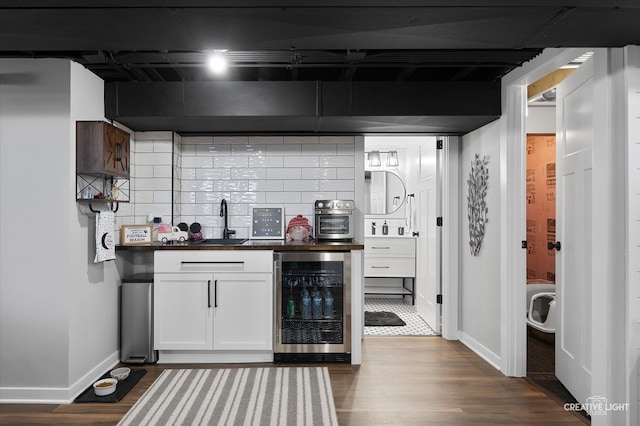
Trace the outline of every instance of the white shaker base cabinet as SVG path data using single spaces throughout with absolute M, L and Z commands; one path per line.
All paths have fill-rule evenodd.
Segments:
M 272 350 L 273 323 L 272 308 L 273 287 L 272 283 L 273 275 L 264 273 L 251 274 L 216 274 L 215 279 L 213 342 L 214 349 L 227 350 Z
M 154 258 L 154 348 L 159 350 L 159 363 L 206 362 L 269 362 L 273 360 L 273 251 L 199 250 L 156 251 Z
M 213 313 L 208 298 L 209 288 L 212 278 L 211 274 L 191 274 L 170 273 L 166 274 L 154 274 L 154 349 L 202 350 L 213 349 Z

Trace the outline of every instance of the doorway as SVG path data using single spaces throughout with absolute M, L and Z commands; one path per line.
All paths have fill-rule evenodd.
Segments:
M 365 324 L 364 335 L 399 335 L 428 336 L 439 335 L 439 324 L 430 323 L 425 316 L 427 300 L 435 302 L 435 296 L 428 297 L 430 291 L 435 293 L 438 268 L 435 234 L 436 196 L 436 138 L 432 136 L 416 136 L 395 135 L 365 137 L 365 211 L 364 221 L 365 249 Z M 432 169 L 429 194 L 424 192 L 424 178 L 425 164 Z M 390 313 L 388 323 L 376 324 L 373 316 L 381 317 L 385 313 Z M 427 224 L 432 215 L 433 229 L 427 229 Z M 439 314 L 439 305 L 437 311 L 432 309 L 434 316 Z
M 584 402 L 590 394 L 590 339 L 583 313 L 591 308 L 587 304 L 591 280 L 589 272 L 591 245 L 589 235 L 591 231 L 591 198 L 593 193 L 591 152 L 593 144 L 593 62 L 588 54 L 574 60 L 575 65 L 561 75 L 555 72 L 555 78 L 544 77 L 530 86 L 542 85 L 545 80 L 553 81 L 555 85 L 536 98 L 541 102 L 553 101 L 553 120 L 548 124 L 553 133 L 534 134 L 536 103 L 529 100 L 530 112 L 527 120 L 526 173 L 527 291 L 527 378 L 569 403 Z M 561 241 L 567 253 L 560 251 L 562 247 L 557 240 Z

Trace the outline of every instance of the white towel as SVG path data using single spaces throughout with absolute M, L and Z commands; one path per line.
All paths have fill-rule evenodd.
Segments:
M 96 214 L 96 253 L 94 263 L 97 263 L 115 259 L 115 249 L 114 226 L 114 213 L 111 211 L 102 211 Z

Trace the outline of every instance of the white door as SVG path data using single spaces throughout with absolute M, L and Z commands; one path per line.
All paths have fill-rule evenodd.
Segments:
M 273 275 L 268 273 L 217 273 L 214 277 L 213 291 L 212 297 L 214 309 L 213 330 L 214 350 L 273 350 L 273 324 L 272 310 L 273 302 Z
M 557 89 L 557 164 L 556 239 L 562 244 L 556 255 L 556 311 L 557 315 L 556 338 L 556 376 L 580 403 L 585 403 L 591 392 L 591 275 L 592 243 L 591 239 L 592 183 L 593 107 L 595 100 L 593 94 L 593 60 L 591 59 L 570 75 Z
M 428 138 L 420 147 L 420 158 L 417 214 L 419 235 L 417 243 L 416 263 L 417 267 L 416 288 L 416 304 L 417 312 L 429 325 L 436 332 L 440 333 L 440 306 L 437 302 L 437 297 L 440 293 L 439 268 L 437 249 L 437 173 L 436 138 Z

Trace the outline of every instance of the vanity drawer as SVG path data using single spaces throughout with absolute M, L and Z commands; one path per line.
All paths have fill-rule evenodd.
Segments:
M 388 256 L 393 257 L 415 257 L 415 238 L 397 238 L 389 237 L 387 238 L 365 238 L 365 257 L 369 256 L 382 257 Z
M 184 250 L 179 250 L 173 251 L 168 250 L 164 251 L 156 251 L 154 255 L 154 270 L 156 273 L 197 272 L 266 272 L 271 273 L 273 269 L 273 251 L 262 250 L 254 251 L 226 250 L 196 250 L 192 251 Z
M 415 277 L 415 258 L 402 257 L 402 258 L 381 257 L 365 256 L 364 263 L 364 277 Z

